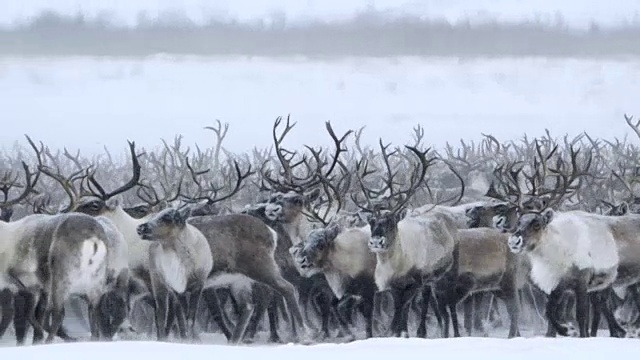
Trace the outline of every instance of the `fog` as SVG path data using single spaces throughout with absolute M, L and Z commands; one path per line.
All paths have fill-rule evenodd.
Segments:
M 398 3 L 387 1 L 349 1 L 331 5 L 312 1 L 274 1 L 255 4 L 245 0 L 236 2 L 216 2 L 215 6 L 196 1 L 92 2 L 86 5 L 79 1 L 49 1 L 11 2 L 0 17 L 0 55 L 19 56 L 66 56 L 71 55 L 126 56 L 146 56 L 160 53 L 173 54 L 279 56 L 301 55 L 319 58 L 353 56 L 377 57 L 396 56 L 476 56 L 489 57 L 522 56 L 612 58 L 637 55 L 640 50 L 640 6 L 638 1 L 613 1 L 605 4 L 593 1 L 564 1 L 560 4 L 549 1 L 520 1 L 516 7 L 513 2 L 499 1 L 418 1 Z
M 640 2 L 636 0 L 613 0 L 604 2 L 597 0 L 413 0 L 352 0 L 332 1 L 310 0 L 212 0 L 94 0 L 90 1 L 78 0 L 5 0 L 0 14 L 0 24 L 13 24 L 28 21 L 46 10 L 52 10 L 63 15 L 74 15 L 81 13 L 89 18 L 108 17 L 119 26 L 137 26 L 142 18 L 155 19 L 167 14 L 179 14 L 200 25 L 207 23 L 212 18 L 224 21 L 233 20 L 243 22 L 262 20 L 269 22 L 271 18 L 286 18 L 289 23 L 302 23 L 317 20 L 331 21 L 348 19 L 363 11 L 378 11 L 390 16 L 412 15 L 425 19 L 443 19 L 453 23 L 462 20 L 480 21 L 490 18 L 503 22 L 538 21 L 549 24 L 554 23 L 560 18 L 571 28 L 587 28 L 594 22 L 604 27 L 613 27 L 636 22 L 640 11 Z
M 219 119 L 232 125 L 227 146 L 237 152 L 270 145 L 270 127 L 275 117 L 290 114 L 298 123 L 296 145 L 313 142 L 327 119 L 341 129 L 368 126 L 364 136 L 374 143 L 382 136 L 393 142 L 406 141 L 417 123 L 429 127 L 429 139 L 436 145 L 481 137 L 481 133 L 491 133 L 506 139 L 528 133 L 535 137 L 548 128 L 557 136 L 584 131 L 607 138 L 629 134 L 622 114 L 640 115 L 637 105 L 640 41 L 640 1 L 461 0 L 437 1 L 347 1 L 335 2 L 279 0 L 254 2 L 249 0 L 219 1 L 150 1 L 12 0 L 4 3 L 0 16 L 0 102 L 4 125 L 0 141 L 5 150 L 17 142 L 24 144 L 25 132 L 57 148 L 65 147 L 93 152 L 103 152 L 103 146 L 121 149 L 129 138 L 150 147 L 181 133 L 189 143 L 211 144 L 210 134 L 202 129 Z

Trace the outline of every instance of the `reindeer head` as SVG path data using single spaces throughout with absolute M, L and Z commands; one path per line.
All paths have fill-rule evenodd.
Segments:
M 317 186 L 322 186 L 326 194 L 330 192 L 327 187 L 333 187 L 330 180 L 332 174 L 336 168 L 342 168 L 344 175 L 346 167 L 340 159 L 340 155 L 348 150 L 343 146 L 345 139 L 354 131 L 347 131 L 340 139 L 335 133 L 329 121 L 325 123 L 326 128 L 334 143 L 335 149 L 331 155 L 322 155 L 322 149 L 318 150 L 306 145 L 312 156 L 303 155 L 298 161 L 296 151 L 291 151 L 282 147 L 282 141 L 295 124 L 291 124 L 287 117 L 285 128 L 279 136 L 276 131 L 283 118 L 278 118 L 274 124 L 273 131 L 273 136 L 276 155 L 281 169 L 276 173 L 271 169 L 266 168 L 268 161 L 263 164 L 261 172 L 261 190 L 271 191 L 273 194 L 270 198 L 265 209 L 265 215 L 271 221 L 278 221 L 284 223 L 291 223 L 306 210 L 312 210 L 315 218 L 319 219 L 316 212 L 309 208 L 311 203 L 315 202 L 321 196 L 321 189 Z M 333 188 L 333 192 L 341 192 Z M 349 179 L 345 175 L 344 179 Z M 330 203 L 329 199 L 324 199 Z
M 139 225 L 136 230 L 138 234 L 143 240 L 158 241 L 171 241 L 177 239 L 180 231 L 181 231 L 186 227 L 187 221 L 191 213 L 191 210 L 188 206 L 180 210 L 173 208 L 168 208 L 159 212 L 146 222 Z
M 494 227 L 502 231 L 503 233 L 510 232 L 513 230 L 518 220 L 519 215 L 520 215 L 518 207 L 508 205 L 503 211 L 498 213 L 495 222 Z
M 501 217 L 508 213 L 510 208 L 507 203 L 497 203 L 499 204 L 485 205 L 481 205 L 473 207 L 467 209 L 465 213 L 468 219 L 467 224 L 469 228 L 488 227 L 494 227 L 494 219 L 497 215 Z
M 10 222 L 11 218 L 13 215 L 13 208 L 0 208 L 0 221 L 9 222 Z
M 96 197 L 88 197 L 78 202 L 73 211 L 82 213 L 87 214 L 93 216 L 99 216 L 103 215 L 108 212 L 113 211 L 117 208 L 121 206 L 121 200 L 118 198 L 113 198 L 106 200 Z
M 530 196 L 529 198 L 522 202 L 521 209 L 522 213 L 535 212 L 540 212 L 548 207 L 551 199 L 547 196 Z
M 305 242 L 299 243 L 291 247 L 289 251 L 293 258 L 297 268 L 301 275 L 308 277 L 312 276 L 319 272 L 323 267 L 336 238 L 343 231 L 343 227 L 340 223 L 334 222 L 323 228 L 318 228 L 313 230 L 309 233 Z
M 398 228 L 398 224 L 407 214 L 407 209 L 403 209 L 396 212 L 383 212 L 377 216 L 369 218 L 369 224 L 371 228 L 371 236 L 368 243 L 369 249 L 373 252 L 379 253 L 386 251 L 395 244 L 397 238 Z
M 610 209 L 605 212 L 605 215 L 612 216 L 622 216 L 626 215 L 630 212 L 629 205 L 627 202 L 623 202 L 618 205 L 614 205 L 612 204 L 610 205 Z
M 295 218 L 301 215 L 306 206 L 317 199 L 320 195 L 320 189 L 316 188 L 307 194 L 302 194 L 291 191 L 284 193 L 276 193 L 270 198 L 264 210 L 265 216 L 271 221 L 277 221 L 285 223 L 293 222 Z
M 145 217 L 153 213 L 154 213 L 152 207 L 147 204 L 140 204 L 129 207 L 123 208 L 124 212 L 125 212 L 130 216 L 135 219 L 140 219 Z
M 367 204 L 366 206 L 360 205 L 356 197 L 352 196 L 354 203 L 363 210 L 371 214 L 368 220 L 371 230 L 371 236 L 368 244 L 371 251 L 377 253 L 387 251 L 396 242 L 398 233 L 398 223 L 407 216 L 408 210 L 406 206 L 424 180 L 427 170 L 433 163 L 434 159 L 427 159 L 426 154 L 431 150 L 422 151 L 410 146 L 405 146 L 419 161 L 413 164 L 413 168 L 408 177 L 408 187 L 402 191 L 397 188 L 398 180 L 396 176 L 399 172 L 393 170 L 393 166 L 390 160 L 392 156 L 400 153 L 398 149 L 388 153 L 388 145 L 384 146 L 380 138 L 380 144 L 386 175 L 382 181 L 384 184 L 382 189 L 376 190 L 367 187 L 363 179 L 368 175 L 375 173 L 375 170 L 369 170 L 367 161 L 361 160 L 356 165 L 356 175 Z M 371 194 L 379 196 L 388 192 L 388 201 L 384 202 L 386 206 L 381 206 L 377 198 L 372 198 Z M 411 159 L 408 155 L 396 155 L 406 159 Z
M 539 243 L 542 236 L 550 222 L 552 221 L 555 214 L 553 209 L 549 208 L 540 213 L 528 213 L 524 214 L 519 218 L 514 231 L 508 241 L 508 245 L 511 251 L 516 254 L 534 250 Z

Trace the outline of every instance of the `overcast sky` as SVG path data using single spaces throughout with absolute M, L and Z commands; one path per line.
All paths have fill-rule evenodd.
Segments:
M 465 17 L 478 18 L 489 16 L 508 21 L 513 20 L 540 18 L 550 22 L 560 13 L 569 24 L 578 27 L 587 27 L 592 20 L 604 26 L 618 24 L 622 21 L 639 21 L 640 0 L 443 0 L 342 0 L 338 1 L 304 0 L 148 0 L 3 0 L 0 15 L 0 24 L 10 24 L 17 20 L 24 20 L 46 9 L 51 9 L 62 13 L 71 14 L 81 12 L 89 16 L 94 16 L 100 12 L 106 11 L 116 16 L 120 23 L 135 24 L 138 14 L 143 11 L 152 18 L 164 11 L 177 10 L 183 12 L 195 22 L 211 16 L 244 20 L 267 17 L 274 12 L 283 12 L 292 21 L 302 20 L 310 18 L 335 19 L 349 17 L 354 13 L 368 8 L 400 14 L 407 13 L 429 17 L 445 17 L 452 21 Z

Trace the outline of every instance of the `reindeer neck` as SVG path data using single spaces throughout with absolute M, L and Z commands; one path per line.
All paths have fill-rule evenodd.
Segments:
M 118 206 L 113 210 L 108 212 L 103 215 L 111 220 L 118 229 L 124 236 L 126 241 L 129 243 L 138 241 L 142 241 L 137 233 L 137 226 L 145 221 L 144 219 L 136 219 L 132 217 L 123 210 L 122 207 Z
M 311 228 L 311 223 L 304 215 L 300 214 L 291 222 L 287 223 L 283 223 L 283 227 L 290 237 L 293 245 L 299 244 L 305 240 L 307 235 Z

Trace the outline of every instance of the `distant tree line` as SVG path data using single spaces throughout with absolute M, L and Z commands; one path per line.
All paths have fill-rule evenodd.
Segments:
M 314 57 L 371 56 L 375 57 L 394 56 L 458 56 L 481 57 L 526 56 L 600 58 L 613 58 L 638 55 L 640 51 L 640 24 L 629 24 L 615 28 L 601 28 L 595 24 L 585 30 L 571 29 L 561 21 L 555 24 L 537 22 L 503 23 L 495 21 L 450 23 L 444 20 L 427 20 L 409 16 L 390 18 L 375 12 L 364 12 L 347 21 L 337 22 L 314 22 L 303 25 L 289 25 L 284 16 L 267 21 L 244 22 L 213 20 L 198 25 L 180 14 L 173 16 L 167 15 L 154 19 L 141 19 L 136 27 L 116 26 L 105 16 L 88 19 L 81 15 L 69 16 L 47 11 L 25 23 L 0 29 L 0 56 L 57 56 L 80 55 L 141 56 L 161 53 L 173 54 L 218 55 L 283 56 L 300 55 Z

